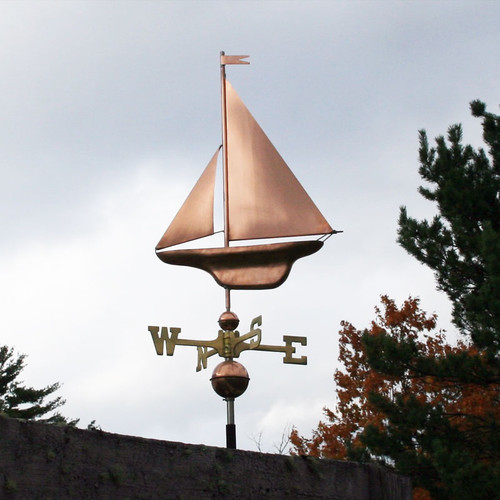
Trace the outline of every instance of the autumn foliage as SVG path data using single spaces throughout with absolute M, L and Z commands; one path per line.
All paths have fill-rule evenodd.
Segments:
M 366 353 L 362 341 L 363 331 L 356 329 L 350 322 L 342 321 L 339 336 L 339 359 L 344 369 L 336 369 L 334 377 L 337 389 L 338 403 L 335 412 L 325 407 L 324 411 L 329 423 L 320 423 L 312 439 L 301 438 L 295 430 L 291 440 L 299 453 L 335 459 L 345 459 L 353 449 L 361 447 L 360 433 L 367 425 L 382 426 L 384 417 L 369 401 L 369 395 L 374 392 L 390 397 L 400 390 L 405 394 L 422 393 L 422 386 L 428 381 L 410 377 L 405 380 L 375 372 L 368 364 Z M 404 335 L 417 341 L 423 348 L 424 342 L 418 340 L 419 333 L 432 331 L 435 327 L 435 316 L 427 317 L 418 308 L 418 299 L 408 299 L 399 311 L 391 299 L 384 296 L 381 301 L 385 309 L 383 313 L 376 307 L 377 318 L 368 331 L 370 335 L 377 335 L 385 329 L 394 329 L 398 336 Z M 436 338 L 432 339 L 428 337 L 425 342 L 427 352 L 432 356 L 444 350 L 442 334 Z
M 418 300 L 409 298 L 399 309 L 389 297 L 382 297 L 382 308 L 376 310 L 376 318 L 367 330 L 360 330 L 344 321 L 340 335 L 340 360 L 343 367 L 335 372 L 339 402 L 334 410 L 324 409 L 328 421 L 320 423 L 310 439 L 301 437 L 296 430 L 290 435 L 296 453 L 309 454 L 328 458 L 378 461 L 410 476 L 413 482 L 415 499 L 486 500 L 500 497 L 500 163 L 500 116 L 487 111 L 484 103 L 477 100 L 470 103 L 471 114 L 481 120 L 485 148 L 478 149 L 463 142 L 463 134 L 461 125 L 450 125 L 446 136 L 436 136 L 434 147 L 428 142 L 426 131 L 420 131 L 419 173 L 424 183 L 419 189 L 420 194 L 435 205 L 438 213 L 430 220 L 419 220 L 410 216 L 405 207 L 401 207 L 398 225 L 398 243 L 412 256 L 433 271 L 437 288 L 449 297 L 452 308 L 452 322 L 464 341 L 454 346 L 447 345 L 443 332 L 436 330 L 436 317 L 427 315 L 419 309 Z
M 373 460 L 392 466 L 411 476 L 414 484 L 414 500 L 424 500 L 432 498 L 449 498 L 441 486 L 439 451 L 445 452 L 440 441 L 452 439 L 454 435 L 466 440 L 461 449 L 470 447 L 471 457 L 484 463 L 495 459 L 484 442 L 488 437 L 489 425 L 500 420 L 498 385 L 462 382 L 450 377 L 433 376 L 425 368 L 425 359 L 434 360 L 455 356 L 477 360 L 480 356 L 474 347 L 461 342 L 453 347 L 446 343 L 444 332 L 436 330 L 436 315 L 428 315 L 420 309 L 418 299 L 408 298 L 399 309 L 391 298 L 382 296 L 382 308 L 376 308 L 376 317 L 368 330 L 359 330 L 350 323 L 342 321 L 339 342 L 340 346 L 339 357 L 342 367 L 335 371 L 334 377 L 337 388 L 338 401 L 335 410 L 324 408 L 327 421 L 319 423 L 311 438 L 304 438 L 294 429 L 291 436 L 294 453 L 334 459 Z M 392 372 L 375 370 L 370 363 L 367 345 L 379 342 L 380 354 L 389 347 L 388 338 L 409 351 L 406 356 L 398 356 L 402 363 L 393 365 Z M 430 431 L 427 426 L 434 421 L 435 425 Z

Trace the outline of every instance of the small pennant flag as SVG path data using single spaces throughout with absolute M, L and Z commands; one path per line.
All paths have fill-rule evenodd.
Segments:
M 248 61 L 242 60 L 249 57 L 248 55 L 221 55 L 221 63 L 222 65 L 231 64 L 250 64 L 250 62 Z

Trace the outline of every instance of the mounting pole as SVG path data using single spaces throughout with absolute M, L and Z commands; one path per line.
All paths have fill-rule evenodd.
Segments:
M 226 398 L 227 406 L 227 413 L 226 436 L 226 448 L 231 449 L 236 449 L 236 428 L 234 414 L 234 398 Z

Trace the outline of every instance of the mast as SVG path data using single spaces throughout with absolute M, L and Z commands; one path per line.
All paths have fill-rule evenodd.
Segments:
M 223 188 L 224 210 L 224 248 L 229 247 L 229 191 L 228 172 L 227 127 L 227 108 L 226 81 L 225 64 L 250 64 L 245 59 L 249 57 L 248 55 L 234 55 L 226 56 L 224 51 L 220 51 L 221 95 L 221 107 L 222 129 L 223 169 L 224 184 Z M 226 310 L 230 312 L 230 287 L 225 288 L 226 298 Z
M 226 86 L 225 82 L 226 78 L 224 57 L 225 52 L 221 50 L 220 57 L 221 99 L 222 142 L 223 179 L 223 194 L 224 216 L 224 247 L 229 247 L 229 201 L 228 178 L 227 133 L 227 118 L 226 95 Z M 230 311 L 230 288 L 225 288 L 226 311 Z
M 226 87 L 225 80 L 226 82 L 225 63 L 223 57 L 226 53 L 221 50 L 221 62 L 220 66 L 221 76 L 221 116 L 222 126 L 223 174 L 223 180 L 224 184 L 223 189 L 224 215 L 224 246 L 229 247 L 229 215 L 228 184 L 227 135 L 227 117 L 226 94 Z

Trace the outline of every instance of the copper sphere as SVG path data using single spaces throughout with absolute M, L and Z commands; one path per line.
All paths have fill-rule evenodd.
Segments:
M 239 324 L 239 320 L 238 316 L 234 313 L 230 311 L 227 311 L 222 313 L 218 321 L 221 328 L 226 331 L 233 331 L 237 328 Z
M 213 372 L 211 380 L 212 386 L 215 392 L 220 396 L 224 398 L 235 398 L 244 393 L 248 386 L 250 378 L 246 369 L 242 364 L 235 361 L 226 360 L 216 366 Z

